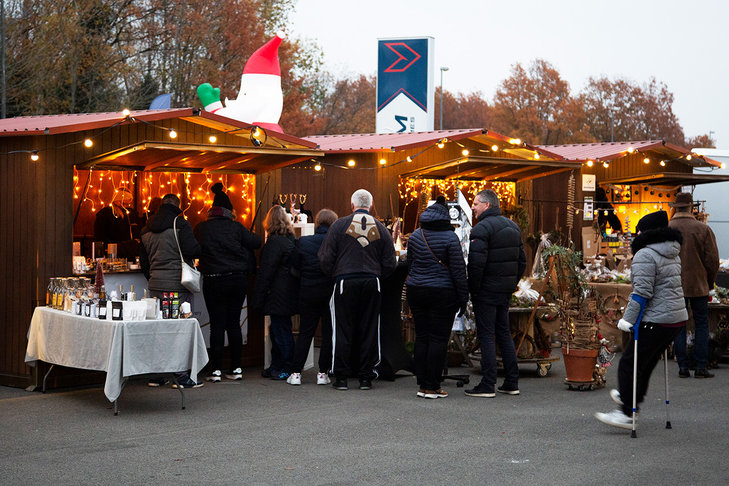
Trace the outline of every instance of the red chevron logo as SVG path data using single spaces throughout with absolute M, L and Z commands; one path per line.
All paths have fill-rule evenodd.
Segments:
M 385 46 L 398 55 L 398 59 L 383 71 L 385 72 L 404 72 L 414 64 L 421 56 L 405 43 L 401 42 L 397 42 L 393 43 L 385 43 Z M 395 66 L 403 62 L 407 62 L 405 66 L 396 68 Z M 396 47 L 404 48 L 410 52 L 398 51 Z M 406 61 L 410 58 L 413 58 L 408 62 Z

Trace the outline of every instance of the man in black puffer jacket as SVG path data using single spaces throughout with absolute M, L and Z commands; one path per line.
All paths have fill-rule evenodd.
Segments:
M 508 312 L 511 295 L 516 289 L 519 281 L 526 267 L 526 258 L 520 229 L 514 222 L 502 215 L 498 196 L 493 190 L 485 190 L 477 193 L 472 207 L 474 215 L 478 222 L 471 231 L 469 251 L 468 273 L 469 287 L 476 317 L 477 331 L 482 353 L 481 364 L 483 375 L 481 382 L 475 387 L 466 391 L 466 395 L 478 397 L 494 397 L 497 372 L 495 345 L 499 345 L 505 372 L 504 384 L 498 388 L 499 392 L 511 395 L 519 395 L 517 358 L 511 336 Z

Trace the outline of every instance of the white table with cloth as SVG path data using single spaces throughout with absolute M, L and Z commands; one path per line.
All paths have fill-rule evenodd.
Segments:
M 40 360 L 49 363 L 76 368 L 105 371 L 106 377 L 104 392 L 110 402 L 115 402 L 119 396 L 126 378 L 135 375 L 154 373 L 168 373 L 190 370 L 190 378 L 196 381 L 198 373 L 208 361 L 207 352 L 198 321 L 194 319 L 168 319 L 135 321 L 115 320 L 105 320 L 75 315 L 46 307 L 36 307 L 29 328 L 25 362 Z

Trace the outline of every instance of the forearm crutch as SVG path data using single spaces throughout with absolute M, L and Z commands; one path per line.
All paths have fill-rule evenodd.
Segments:
M 634 335 L 634 356 L 633 371 L 632 394 L 632 421 L 631 438 L 637 438 L 636 429 L 636 417 L 637 405 L 636 401 L 637 387 L 638 355 L 638 341 L 640 322 L 640 317 L 634 325 L 633 333 Z
M 666 429 L 672 429 L 669 412 L 669 405 L 670 401 L 669 398 L 668 375 L 668 350 L 667 347 L 664 351 L 664 363 L 665 393 L 666 415 Z
M 637 383 L 638 361 L 638 347 L 639 329 L 647 299 L 641 296 L 635 294 L 631 294 L 631 298 L 637 302 L 640 306 L 640 311 L 637 320 L 633 327 L 634 341 L 634 355 L 633 372 L 632 395 L 632 421 L 631 438 L 637 438 L 636 429 L 637 399 Z

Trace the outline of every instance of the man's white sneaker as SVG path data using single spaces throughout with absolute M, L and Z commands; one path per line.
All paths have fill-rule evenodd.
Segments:
M 626 429 L 632 429 L 632 418 L 627 416 L 620 410 L 616 409 L 608 413 L 604 413 L 598 412 L 594 414 L 595 418 L 601 422 L 609 425 Z
M 619 405 L 622 406 L 623 404 L 620 393 L 617 389 L 611 389 L 609 393 L 612 400 Z
M 287 383 L 293 385 L 301 385 L 301 373 L 291 373 L 286 380 Z
M 331 383 L 331 381 L 327 373 L 321 373 L 321 372 L 317 374 L 317 385 L 327 385 Z
M 225 378 L 231 380 L 242 380 L 242 369 L 240 368 L 235 368 L 231 373 L 227 373 L 225 374 Z
M 211 375 L 206 378 L 208 382 L 220 382 L 222 374 L 220 370 L 214 370 L 211 374 Z

